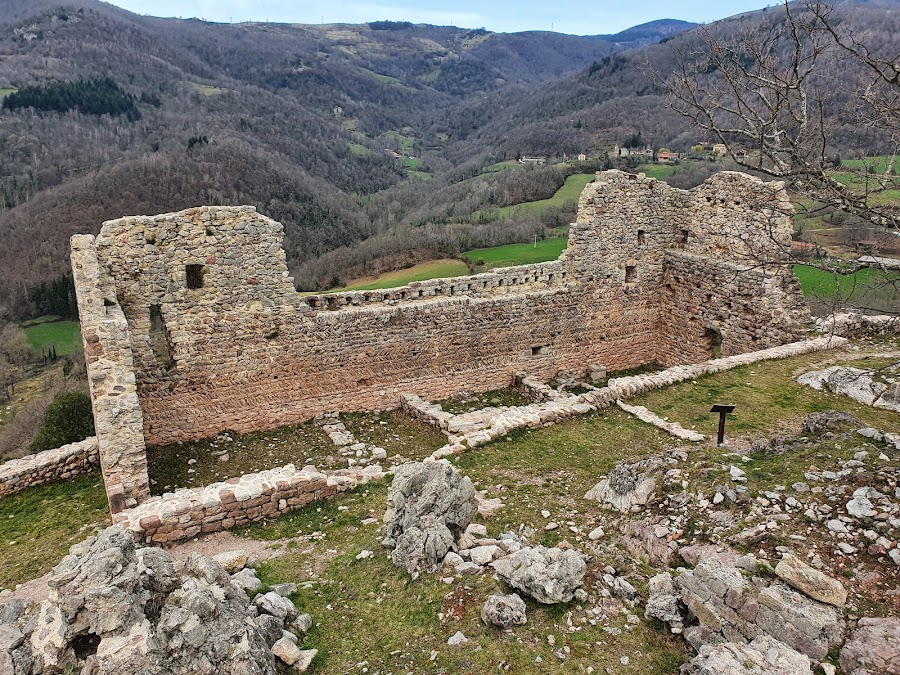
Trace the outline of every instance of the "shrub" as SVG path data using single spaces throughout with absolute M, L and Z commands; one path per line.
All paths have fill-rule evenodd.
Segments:
M 29 451 L 33 453 L 54 448 L 82 440 L 94 434 L 94 423 L 90 397 L 80 391 L 61 391 L 54 396 L 53 400 L 45 411 L 43 422 L 34 441 L 30 444 Z

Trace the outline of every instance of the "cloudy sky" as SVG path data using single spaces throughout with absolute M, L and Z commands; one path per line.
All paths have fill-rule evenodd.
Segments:
M 263 21 L 306 23 L 357 23 L 385 19 L 468 27 L 483 27 L 496 31 L 548 30 L 576 34 L 614 33 L 634 25 L 660 18 L 674 18 L 699 22 L 710 21 L 773 4 L 777 0 L 682 0 L 678 2 L 658 0 L 507 0 L 364 0 L 112 0 L 113 4 L 141 14 L 185 18 L 196 17 L 218 22 Z

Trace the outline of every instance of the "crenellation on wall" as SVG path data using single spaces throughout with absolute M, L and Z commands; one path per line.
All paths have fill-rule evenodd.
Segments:
M 501 269 L 470 276 L 417 282 L 398 289 L 302 295 L 295 292 L 282 248 L 283 226 L 248 207 L 201 207 L 172 214 L 123 218 L 105 223 L 98 238 L 73 238 L 73 256 L 89 365 L 101 453 L 108 485 L 125 485 L 117 469 L 124 467 L 136 489 L 115 487 L 130 500 L 145 500 L 146 463 L 140 464 L 144 441 L 155 444 L 207 437 L 226 429 L 244 432 L 301 422 L 323 412 L 397 408 L 404 393 L 435 401 L 462 390 L 481 391 L 510 386 L 520 371 L 547 382 L 561 371 L 583 373 L 591 362 L 622 370 L 655 361 L 669 365 L 768 347 L 798 339 L 809 316 L 789 268 L 778 264 L 778 253 L 791 235 L 783 188 L 742 174 L 721 173 L 690 192 L 642 176 L 608 170 L 585 188 L 567 249 L 557 261 Z M 117 392 L 130 403 L 114 420 L 110 406 L 116 377 L 135 389 Z M 113 439 L 123 452 L 113 452 L 107 439 Z M 720 337 L 721 345 L 711 344 L 711 331 Z M 121 438 L 118 420 L 130 430 Z

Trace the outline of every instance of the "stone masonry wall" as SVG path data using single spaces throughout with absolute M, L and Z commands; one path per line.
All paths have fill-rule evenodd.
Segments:
M 785 307 L 790 294 L 789 268 L 768 264 L 748 272 L 753 281 L 719 287 L 697 315 L 692 283 L 712 287 L 727 264 L 746 266 L 752 256 L 774 257 L 790 229 L 790 219 L 772 206 L 782 205 L 783 189 L 742 174 L 720 174 L 693 191 L 677 190 L 651 179 L 609 170 L 585 189 L 567 250 L 558 261 L 380 291 L 301 296 L 294 292 L 281 246 L 283 227 L 248 207 L 203 207 L 161 216 L 124 218 L 105 223 L 98 236 L 73 238 L 73 255 L 101 452 L 107 483 L 123 484 L 118 468 L 133 466 L 126 495 L 139 501 L 146 497 L 142 442 L 163 443 L 209 436 L 225 429 L 243 432 L 303 421 L 318 413 L 397 407 L 403 392 L 440 400 L 462 389 L 481 391 L 510 385 L 519 371 L 547 381 L 561 371 L 582 372 L 592 363 L 619 370 L 654 361 L 666 364 L 712 357 L 716 350 L 708 336 L 710 322 L 721 333 L 723 354 L 768 347 L 797 339 L 808 316 L 798 303 Z M 113 452 L 104 452 L 104 439 L 120 433 L 109 412 L 113 394 L 136 404 L 121 419 L 129 421 Z M 132 364 L 139 403 L 127 397 Z M 121 378 L 125 391 L 109 386 Z M 139 418 L 144 436 L 135 435 Z
M 72 266 L 80 317 L 82 338 L 85 348 L 86 365 L 99 451 L 99 456 L 111 512 L 116 513 L 127 507 L 133 506 L 150 494 L 141 406 L 138 396 L 131 345 L 131 333 L 125 316 L 117 300 L 117 290 L 99 265 L 94 237 L 87 235 L 77 235 L 72 238 Z
M 8 461 L 0 465 L 0 497 L 14 494 L 27 488 L 37 486 L 55 480 L 66 479 L 94 472 L 99 467 L 99 456 L 96 436 L 81 441 Z

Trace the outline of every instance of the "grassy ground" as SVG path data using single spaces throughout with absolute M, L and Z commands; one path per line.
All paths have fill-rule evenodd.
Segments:
M 353 280 L 346 287 L 329 291 L 336 292 L 358 290 L 372 290 L 385 289 L 405 286 L 414 281 L 421 281 L 433 279 L 468 275 L 468 268 L 462 261 L 450 259 L 444 259 L 417 264 L 409 268 L 386 273 L 376 278 L 368 277 Z
M 568 239 L 563 237 L 540 240 L 536 243 L 516 244 L 467 251 L 461 255 L 475 265 L 479 271 L 502 267 L 551 261 L 557 259 L 568 244 Z M 483 261 L 483 265 L 476 264 L 479 260 Z
M 191 82 L 189 84 L 195 92 L 203 96 L 217 96 L 225 93 L 229 90 L 223 88 L 214 86 Z
M 504 207 L 491 212 L 498 219 L 512 218 L 529 213 L 541 213 L 545 208 L 554 207 L 560 209 L 576 206 L 580 195 L 588 183 L 594 180 L 596 174 L 590 173 L 588 174 L 574 174 L 567 177 L 564 184 L 551 198 Z M 481 215 L 488 215 L 483 210 L 472 215 L 473 222 L 477 221 Z
M 511 388 L 496 390 L 438 401 L 444 410 L 453 414 L 460 414 L 488 407 L 503 406 L 520 406 L 527 405 L 531 402 L 516 390 Z
M 484 626 L 478 614 L 487 594 L 506 590 L 488 575 L 469 577 L 424 574 L 415 581 L 390 563 L 375 526 L 361 521 L 384 514 L 387 483 L 375 483 L 342 496 L 239 531 L 245 537 L 264 540 L 289 539 L 282 556 L 265 563 L 259 572 L 265 583 L 297 582 L 302 588 L 291 597 L 300 609 L 313 615 L 315 625 L 302 646 L 319 648 L 313 671 L 322 674 L 357 672 L 508 672 L 583 673 L 589 665 L 597 672 L 674 674 L 688 655 L 683 641 L 643 619 L 631 626 L 614 600 L 607 617 L 590 615 L 578 603 L 548 608 L 529 601 L 527 625 L 505 633 Z M 682 443 L 612 407 L 594 414 L 571 418 L 551 427 L 520 431 L 462 455 L 454 461 L 488 496 L 501 498 L 506 506 L 484 522 L 490 536 L 525 527 L 536 531 L 531 541 L 552 546 L 565 539 L 581 550 L 589 550 L 586 533 L 609 515 L 583 499 L 584 493 L 623 459 L 656 453 Z M 797 430 L 806 412 L 835 408 L 847 411 L 883 431 L 900 431 L 900 416 L 797 385 L 793 379 L 798 370 L 847 360 L 848 354 L 825 352 L 744 367 L 643 395 L 633 401 L 687 426 L 712 434 L 716 420 L 707 412 L 712 402 L 734 402 L 738 407 L 728 426 L 729 434 L 749 437 Z M 71 542 L 84 537 L 95 524 L 105 522 L 105 501 L 98 479 L 87 478 L 37 489 L 0 501 L 0 580 L 7 585 L 39 574 L 57 562 Z M 395 414 L 341 416 L 356 438 L 410 458 L 423 456 L 443 440 L 437 433 Z M 761 489 L 796 479 L 812 464 L 831 469 L 836 458 L 851 456 L 855 448 L 824 444 L 780 457 L 760 458 L 744 465 L 750 489 Z M 257 455 L 257 465 L 284 448 L 289 437 L 302 449 L 326 442 L 304 426 L 260 434 L 252 448 L 247 440 L 243 453 Z M 718 448 L 697 448 L 683 470 L 692 481 L 721 482 L 729 462 Z M 622 557 L 611 548 L 600 548 L 590 566 L 586 584 L 595 596 L 594 573 L 610 563 L 639 587 L 652 570 Z M 457 649 L 446 646 L 446 639 L 460 629 L 470 641 Z M 877 367 L 885 357 L 852 362 Z M 570 650 L 563 661 L 552 653 L 564 645 Z M 356 560 L 362 549 L 375 552 L 372 558 Z M 876 346 L 883 351 L 900 347 L 890 341 Z M 611 542 L 614 534 L 608 526 L 601 547 Z M 176 464 L 184 468 L 189 454 L 181 454 Z M 560 524 L 556 530 L 544 530 L 550 519 Z
M 838 275 L 811 266 L 795 265 L 794 272 L 801 284 L 804 294 L 808 297 L 845 304 L 861 305 L 883 311 L 897 311 L 900 307 L 900 272 L 886 272 L 876 269 L 862 269 L 850 275 Z
M 16 584 L 41 576 L 66 555 L 70 546 L 87 537 L 96 529 L 109 524 L 108 504 L 100 476 L 86 476 L 64 482 L 55 482 L 0 499 L 0 588 L 11 588 Z
M 771 361 L 738 368 L 641 395 L 628 403 L 645 406 L 659 415 L 709 435 L 715 434 L 719 416 L 708 411 L 713 403 L 734 403 L 737 407 L 726 425 L 726 435 L 756 438 L 777 433 L 798 432 L 802 416 L 810 412 L 839 409 L 853 414 L 866 424 L 887 432 L 900 432 L 900 416 L 893 412 L 861 405 L 846 397 L 820 391 L 795 383 L 793 375 L 798 368 L 811 369 L 812 364 L 830 365 L 837 355 L 829 352 L 810 354 L 785 360 Z M 897 344 L 887 343 L 885 348 L 896 348 Z M 867 366 L 881 365 L 871 361 Z
M 358 156 L 369 156 L 373 153 L 371 149 L 363 145 L 355 143 L 348 143 L 349 151 L 350 149 L 351 154 Z
M 57 356 L 63 356 L 83 348 L 79 323 L 74 321 L 56 321 L 54 322 L 40 323 L 24 328 L 25 335 L 30 346 L 39 354 L 52 346 L 56 346 Z
M 203 486 L 229 478 L 294 463 L 298 468 L 311 463 L 321 470 L 347 467 L 347 458 L 338 454 L 338 449 L 319 425 L 311 421 L 300 425 L 282 427 L 269 431 L 241 435 L 236 433 L 220 434 L 217 438 L 148 448 L 148 460 L 152 493 L 159 494 L 181 487 Z M 420 459 L 443 445 L 446 440 L 434 428 L 422 425 L 399 413 L 392 412 L 380 414 L 359 414 L 342 416 L 342 420 L 358 441 L 382 447 L 387 451 L 389 460 L 394 460 L 396 455 L 409 459 Z M 229 461 L 223 462 L 212 452 L 227 452 Z

